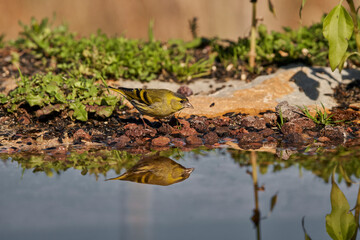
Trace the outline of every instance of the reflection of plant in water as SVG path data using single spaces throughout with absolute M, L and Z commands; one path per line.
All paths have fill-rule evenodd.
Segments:
M 258 183 L 257 166 L 257 157 L 259 153 L 253 151 L 251 152 L 250 153 L 250 157 L 251 167 L 252 171 L 250 173 L 252 178 L 254 191 L 254 198 L 255 206 L 253 210 L 253 215 L 251 219 L 254 224 L 256 229 L 257 239 L 260 240 L 261 238 L 260 223 L 262 219 L 266 219 L 266 217 L 261 217 L 261 213 L 259 205 L 259 197 L 258 195 L 259 191 L 263 191 L 264 189 L 263 187 L 259 187 Z M 278 193 L 275 193 L 272 197 L 270 201 L 270 209 L 268 215 L 269 217 L 275 206 L 277 201 L 277 197 Z
M 282 170 L 284 168 L 291 167 L 287 165 L 285 161 L 283 161 L 275 155 L 267 152 L 257 152 L 257 163 L 259 167 L 259 171 L 261 174 L 265 174 L 268 172 L 268 168 L 269 166 L 273 166 L 273 170 L 274 172 Z M 246 166 L 250 166 L 251 164 L 251 159 L 250 152 L 248 151 L 242 151 L 231 149 L 227 150 L 230 152 L 231 156 L 236 163 L 241 167 Z
M 123 168 L 130 168 L 140 159 L 141 155 L 137 154 L 131 154 L 125 151 L 119 151 L 115 150 L 111 151 L 103 150 L 98 151 L 92 151 L 80 153 L 74 152 L 69 155 L 65 160 L 59 160 L 56 155 L 48 156 L 50 155 L 31 155 L 23 154 L 11 155 L 11 161 L 16 161 L 23 168 L 23 172 L 28 169 L 33 169 L 33 172 L 45 172 L 47 176 L 52 177 L 54 173 L 60 174 L 60 173 L 72 168 L 80 170 L 82 175 L 93 174 L 97 177 L 101 174 L 105 175 L 112 168 L 118 175 Z M 1 159 L 10 159 L 9 156 L 3 155 L 2 154 Z
M 356 206 L 353 210 L 355 209 L 355 217 L 351 212 L 349 203 L 344 194 L 340 189 L 336 183 L 334 177 L 335 171 L 335 167 L 332 177 L 332 187 L 330 195 L 331 207 L 331 213 L 326 215 L 326 230 L 328 234 L 332 239 L 337 240 L 355 240 L 357 235 L 357 230 L 359 226 L 360 197 L 360 188 L 359 188 Z M 304 217 L 302 223 L 306 239 L 311 239 L 305 229 L 304 224 Z
M 360 178 L 360 151 L 357 149 L 347 149 L 343 147 L 339 147 L 336 151 L 323 151 L 315 155 L 294 155 L 286 162 L 290 165 L 297 163 L 302 167 L 310 171 L 317 176 L 321 178 L 326 182 L 328 182 L 332 173 L 334 169 L 337 165 L 336 172 L 338 175 L 338 182 L 344 179 L 348 185 L 352 183 L 351 177 Z
M 360 151 L 357 149 L 347 149 L 343 147 L 340 147 L 334 151 L 322 150 L 316 153 L 307 153 L 307 155 L 301 153 L 292 155 L 289 159 L 285 161 L 273 154 L 265 152 L 257 152 L 257 162 L 259 166 L 259 170 L 261 174 L 265 174 L 269 171 L 269 166 L 272 166 L 272 171 L 275 172 L 288 168 L 294 165 L 298 165 L 300 167 L 312 172 L 312 173 L 321 178 L 326 182 L 328 182 L 335 166 L 338 166 L 336 170 L 339 183 L 343 178 L 349 186 L 353 181 L 350 177 L 360 178 Z M 231 149 L 228 150 L 233 159 L 240 167 L 245 166 L 251 166 L 250 157 L 250 152 Z

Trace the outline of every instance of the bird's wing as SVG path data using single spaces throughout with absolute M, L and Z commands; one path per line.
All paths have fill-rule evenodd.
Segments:
M 147 105 L 151 105 L 156 102 L 161 101 L 161 97 L 160 92 L 158 92 L 151 90 L 142 89 L 136 88 L 132 89 L 126 88 L 121 88 L 115 89 L 113 88 L 111 89 L 120 93 L 124 96 L 130 101 L 134 100 L 138 102 L 139 103 Z

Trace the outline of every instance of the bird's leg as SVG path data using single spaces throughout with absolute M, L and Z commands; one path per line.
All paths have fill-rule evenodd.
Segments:
M 163 125 L 163 121 L 159 118 L 156 119 L 160 122 L 161 126 Z
M 152 128 L 150 126 L 146 124 L 142 114 L 140 114 L 140 117 L 144 125 L 145 129 L 147 129 Z

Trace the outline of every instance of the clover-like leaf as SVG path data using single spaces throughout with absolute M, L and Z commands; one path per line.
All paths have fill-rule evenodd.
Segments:
M 101 106 L 97 108 L 96 113 L 98 116 L 103 117 L 110 117 L 114 110 L 115 106 Z
M 87 113 L 85 105 L 79 102 L 75 102 L 70 104 L 69 108 L 74 110 L 74 114 L 72 115 L 76 118 L 75 119 L 82 121 L 87 121 L 88 119 L 88 111 Z
M 42 106 L 43 104 L 43 100 L 45 99 L 39 95 L 35 95 L 31 93 L 29 93 L 26 97 L 25 99 L 28 104 L 32 107 L 33 106 Z

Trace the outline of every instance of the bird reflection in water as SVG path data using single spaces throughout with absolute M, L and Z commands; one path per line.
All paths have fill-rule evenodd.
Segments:
M 147 184 L 160 185 L 165 186 L 180 182 L 188 178 L 194 169 L 195 168 L 186 168 L 174 161 L 169 158 L 161 156 L 155 155 L 156 156 L 145 157 L 143 158 L 131 168 L 121 175 L 117 177 L 105 180 L 121 180 Z

